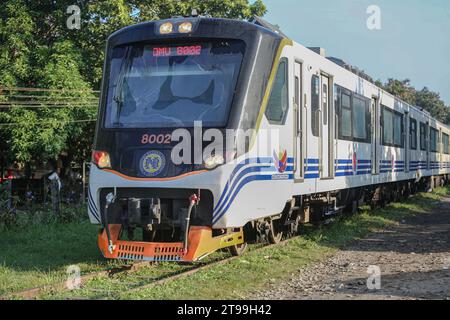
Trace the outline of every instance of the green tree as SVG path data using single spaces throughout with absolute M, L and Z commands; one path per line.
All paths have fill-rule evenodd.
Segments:
M 249 4 L 248 0 L 137 0 L 102 0 L 93 2 L 81 1 L 81 27 L 80 31 L 64 29 L 64 34 L 74 42 L 82 51 L 83 59 L 82 72 L 94 88 L 99 88 L 102 71 L 104 49 L 107 37 L 115 31 L 125 26 L 146 21 L 170 18 L 174 16 L 180 16 L 189 15 L 195 7 L 200 14 L 221 18 L 247 19 L 255 15 L 265 15 L 266 9 L 261 0 L 257 0 L 253 4 Z
M 416 92 L 416 105 L 422 108 L 430 113 L 430 114 L 441 122 L 449 124 L 450 114 L 450 110 L 441 99 L 439 93 L 433 92 L 426 87 L 421 90 Z
M 44 0 L 40 1 L 24 0 L 3 0 L 0 4 L 0 101 L 17 101 L 17 97 L 24 94 L 17 91 L 1 92 L 1 87 L 35 87 L 64 91 L 56 91 L 29 93 L 34 101 L 52 101 L 61 102 L 62 106 L 56 107 L 44 103 L 38 108 L 31 108 L 27 105 L 19 104 L 0 109 L 0 122 L 9 125 L 0 125 L 0 165 L 5 166 L 14 162 L 29 166 L 59 159 L 67 165 L 73 161 L 80 163 L 89 157 L 94 131 L 94 122 L 80 122 L 96 118 L 95 98 L 89 90 L 99 90 L 101 80 L 105 46 L 108 36 L 122 27 L 147 20 L 161 19 L 190 14 L 192 9 L 196 8 L 200 14 L 228 18 L 247 19 L 254 15 L 263 15 L 266 9 L 261 0 L 251 3 L 247 0 L 101 0 L 96 1 L 84 0 Z M 67 7 L 75 4 L 81 8 L 81 29 L 68 30 L 66 23 L 68 18 Z M 81 109 L 82 105 L 89 106 Z
M 32 72 L 31 60 L 32 50 L 35 44 L 33 32 L 35 28 L 35 24 L 28 9 L 23 1 L 9 1 L 0 4 L 0 86 L 13 86 L 18 84 L 22 84 L 27 82 L 30 72 Z
M 415 96 L 416 94 L 416 89 L 411 86 L 410 81 L 409 79 L 402 80 L 402 81 L 390 78 L 386 84 L 384 85 L 384 89 L 395 96 L 410 104 L 414 105 L 416 101 L 415 102 L 416 98 Z
M 49 161 L 54 163 L 64 152 L 67 168 L 73 158 L 80 158 L 80 154 L 86 157 L 86 151 L 90 149 L 91 143 L 76 148 L 69 141 L 83 140 L 87 132 L 93 132 L 94 122 L 84 122 L 84 120 L 95 119 L 97 110 L 92 103 L 94 98 L 90 92 L 90 86 L 81 76 L 77 63 L 80 59 L 78 52 L 73 47 L 73 43 L 66 41 L 56 42 L 51 49 L 42 49 L 38 61 L 42 64 L 43 68 L 35 71 L 40 80 L 39 84 L 46 88 L 58 90 L 35 94 L 26 93 L 31 101 L 42 103 L 37 109 L 24 104 L 11 105 L 7 112 L 0 113 L 0 121 L 11 124 L 2 130 L 10 144 L 7 152 L 12 154 L 8 158 L 13 158 L 19 163 L 31 165 Z M 17 96 L 25 94 L 19 91 L 7 93 L 12 100 L 17 100 Z
M 410 80 L 406 79 L 407 80 L 388 79 L 387 83 L 383 84 L 379 82 L 378 84 L 388 92 L 395 96 L 412 105 L 421 108 L 443 123 L 450 124 L 450 110 L 441 99 L 439 93 L 431 91 L 426 87 L 419 91 L 414 88 L 410 83 Z
M 257 0 L 251 4 L 246 0 L 187 0 L 183 1 L 175 0 L 163 0 L 159 1 L 147 0 L 135 0 L 129 2 L 136 13 L 136 18 L 140 21 L 159 19 L 166 19 L 175 16 L 183 16 L 190 15 L 193 9 L 197 9 L 199 14 L 219 18 L 242 19 L 248 19 L 254 16 L 263 16 L 266 12 L 266 8 L 261 0 Z

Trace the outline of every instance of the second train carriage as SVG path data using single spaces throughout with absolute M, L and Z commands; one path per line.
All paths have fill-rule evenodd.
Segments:
M 99 115 L 96 132 L 89 190 L 89 215 L 92 223 L 101 225 L 98 241 L 104 257 L 111 258 L 156 261 L 196 261 L 219 249 L 229 247 L 234 254 L 239 254 L 248 242 L 262 238 L 276 243 L 285 234 L 296 232 L 299 224 L 331 215 L 364 199 L 375 204 L 396 193 L 405 195 L 418 187 L 427 188 L 446 179 L 450 171 L 449 128 L 422 111 L 399 100 L 377 87 L 364 76 L 347 70 L 339 60 L 326 58 L 321 50 L 311 50 L 286 38 L 280 31 L 257 18 L 252 22 L 198 17 L 190 17 L 143 23 L 122 29 L 108 38 Z M 187 156 L 191 161 L 175 164 L 171 158 L 179 139 L 177 130 L 181 128 L 195 136 L 197 120 L 201 122 L 202 130 L 213 129 L 220 133 L 235 132 L 233 140 L 209 157 L 196 162 L 193 155 Z M 276 142 L 258 148 L 268 132 L 276 132 Z M 212 143 L 210 139 L 199 144 L 190 140 L 188 148 L 205 150 Z M 142 236 L 136 237 L 136 230 L 142 230 Z

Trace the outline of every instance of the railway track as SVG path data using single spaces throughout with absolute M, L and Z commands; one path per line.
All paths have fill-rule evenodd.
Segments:
M 66 282 L 62 282 L 54 285 L 47 285 L 29 289 L 24 290 L 0 296 L 0 300 L 5 300 L 15 298 L 32 299 L 36 298 L 41 294 L 47 290 L 70 290 L 67 286 Z M 118 273 L 135 270 L 138 270 L 144 267 L 151 265 L 151 263 L 147 262 L 137 262 L 139 263 L 130 264 L 119 267 L 115 267 L 108 269 L 96 272 L 90 273 L 80 277 L 79 284 L 82 285 L 95 278 L 100 277 L 108 277 Z
M 71 291 L 64 282 L 53 285 L 42 286 L 0 296 L 0 300 L 17 299 L 37 299 L 42 298 L 55 299 L 105 299 L 117 297 L 121 294 L 134 292 L 146 289 L 185 277 L 192 275 L 200 271 L 206 270 L 216 266 L 228 263 L 241 257 L 223 253 L 213 254 L 207 261 L 198 263 L 169 263 L 139 262 L 83 275 L 79 279 L 77 289 Z M 255 244 L 249 246 L 248 251 L 253 252 L 273 247 L 284 245 L 297 237 L 292 237 L 275 244 Z M 93 283 L 95 281 L 100 283 Z

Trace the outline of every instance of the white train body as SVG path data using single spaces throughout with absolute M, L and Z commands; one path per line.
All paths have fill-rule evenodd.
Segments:
M 257 143 L 252 144 L 249 150 L 235 159 L 212 170 L 204 170 L 174 177 L 142 178 L 130 177 L 111 170 L 103 170 L 92 164 L 89 191 L 89 215 L 92 223 L 101 224 L 101 190 L 109 188 L 125 189 L 129 188 L 182 189 L 207 190 L 211 192 L 213 201 L 210 225 L 212 230 L 242 228 L 249 223 L 282 213 L 287 203 L 298 197 L 311 198 L 325 196 L 340 191 L 409 181 L 416 182 L 428 177 L 450 175 L 450 159 L 448 143 L 449 128 L 432 117 L 426 112 L 399 100 L 362 77 L 344 68 L 327 58 L 297 43 L 285 39 L 280 42 L 271 67 L 269 85 L 266 89 L 254 137 L 256 141 L 268 132 L 277 132 L 279 139 L 276 148 L 259 148 Z M 287 109 L 267 111 L 271 93 L 275 88 L 281 68 L 286 71 L 285 90 L 279 91 L 287 97 Z M 283 158 L 283 151 L 287 151 L 284 163 L 277 156 Z

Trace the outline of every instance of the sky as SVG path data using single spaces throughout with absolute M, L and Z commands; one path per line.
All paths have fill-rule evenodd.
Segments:
M 450 0 L 263 0 L 269 10 L 264 18 L 271 23 L 278 25 L 285 34 L 295 41 L 307 47 L 318 46 L 326 49 L 326 55 L 340 58 L 352 65 L 359 67 L 376 80 L 380 79 L 384 82 L 389 78 L 410 79 L 413 86 L 419 90 L 426 87 L 441 94 L 441 98 L 450 106 Z M 373 12 L 368 15 L 367 10 L 372 4 L 380 8 L 380 30 L 370 30 L 367 26 L 367 20 L 373 17 Z

